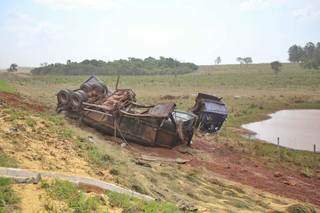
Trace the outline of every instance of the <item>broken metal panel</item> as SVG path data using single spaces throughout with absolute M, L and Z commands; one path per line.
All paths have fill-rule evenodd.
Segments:
M 108 87 L 103 84 L 96 76 L 90 76 L 86 81 L 81 84 L 80 89 L 88 93 L 96 92 L 97 96 L 99 94 L 105 94 L 109 92 Z
M 222 115 L 226 115 L 228 114 L 227 109 L 223 103 L 219 102 L 204 102 L 203 110 L 204 112 L 222 114 Z
M 120 117 L 121 120 L 119 126 L 119 130 L 125 134 L 134 136 L 134 137 L 138 138 L 143 141 L 148 143 L 150 145 L 154 145 L 154 143 L 156 135 L 156 128 L 152 127 L 152 126 L 145 122 L 141 122 L 139 118 L 123 116 L 124 117 Z
M 216 96 L 203 93 L 198 93 L 198 95 L 196 99 L 196 100 L 201 99 L 203 99 L 215 101 L 221 101 L 222 99 L 222 97 L 218 97 Z
M 192 113 L 185 112 L 181 111 L 177 111 L 177 110 L 173 112 L 173 118 L 177 121 L 187 122 L 191 123 L 192 119 L 195 118 L 195 115 Z
M 173 114 L 173 118 L 175 119 L 177 131 L 179 136 L 180 140 L 184 141 L 188 144 L 190 143 L 193 135 L 193 128 L 195 124 L 197 116 L 191 113 L 179 111 L 175 111 Z
M 168 118 L 169 116 L 173 111 L 176 106 L 174 103 L 168 103 L 166 104 L 159 104 L 155 106 L 148 111 L 148 115 L 149 114 L 152 116 L 159 117 Z
M 160 129 L 157 133 L 157 135 L 155 143 L 156 144 L 160 146 L 168 147 L 172 147 L 178 144 L 178 140 L 179 140 L 178 136 L 174 132 L 163 129 Z

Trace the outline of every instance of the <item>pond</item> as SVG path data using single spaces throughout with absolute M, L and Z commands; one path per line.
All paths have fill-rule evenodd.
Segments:
M 242 127 L 252 132 L 254 132 L 253 137 L 257 139 L 266 141 L 272 143 L 277 144 L 278 138 L 280 146 L 282 146 L 299 150 L 303 150 L 314 151 L 314 143 L 318 152 L 320 149 L 320 110 L 282 110 L 271 114 L 269 119 L 258 122 L 251 123 L 242 125 Z

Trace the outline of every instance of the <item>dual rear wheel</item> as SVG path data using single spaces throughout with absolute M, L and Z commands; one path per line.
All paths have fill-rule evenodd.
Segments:
M 88 100 L 88 97 L 85 91 L 81 90 L 75 91 L 73 91 L 66 89 L 62 90 L 60 90 L 57 95 L 58 103 L 58 104 L 63 110 L 70 111 L 70 110 L 75 111 L 79 111 L 81 108 L 83 102 Z

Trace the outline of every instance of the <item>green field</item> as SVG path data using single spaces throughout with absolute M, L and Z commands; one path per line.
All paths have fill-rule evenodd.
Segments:
M 145 103 L 162 102 L 174 101 L 180 109 L 186 110 L 193 105 L 195 97 L 198 92 L 202 92 L 219 95 L 223 97 L 228 106 L 230 113 L 226 126 L 238 126 L 242 123 L 263 118 L 263 114 L 284 108 L 320 108 L 320 72 L 317 70 L 308 70 L 302 69 L 298 64 L 284 64 L 280 73 L 275 75 L 268 64 L 254 64 L 252 65 L 236 65 L 202 66 L 197 72 L 185 75 L 145 76 L 121 76 L 120 84 L 120 88 L 132 88 L 137 94 L 138 101 Z M 51 106 L 56 104 L 55 94 L 62 88 L 76 88 L 89 76 L 41 76 L 19 75 L 2 75 L 2 78 L 8 79 L 13 86 L 22 94 L 30 97 Z M 99 76 L 111 89 L 115 86 L 116 76 Z M 167 95 L 175 96 L 174 100 L 167 100 L 160 98 Z
M 280 73 L 274 74 L 269 64 L 253 64 L 249 65 L 233 65 L 201 66 L 199 70 L 191 74 L 184 75 L 136 76 L 121 76 L 120 84 L 119 88 L 131 88 L 136 92 L 138 101 L 147 104 L 158 102 L 175 102 L 178 109 L 187 110 L 193 106 L 195 97 L 198 92 L 203 92 L 222 96 L 228 107 L 229 112 L 229 116 L 222 130 L 218 136 L 243 141 L 239 134 L 234 133 L 234 128 L 238 128 L 242 124 L 263 119 L 270 113 L 282 109 L 305 108 L 320 109 L 320 71 L 304 69 L 297 64 L 284 64 Z M 29 97 L 34 100 L 41 102 L 51 107 L 52 114 L 56 104 L 56 94 L 60 89 L 67 88 L 78 88 L 81 83 L 89 77 L 87 76 L 34 76 L 25 74 L 10 74 L 2 73 L 1 78 L 5 79 L 23 95 Z M 112 89 L 114 88 L 117 76 L 98 76 L 102 81 Z M 273 157 L 273 145 L 263 143 L 262 154 Z M 308 165 L 314 166 L 318 163 L 312 159 L 310 164 L 308 157 L 304 162 Z M 165 100 L 166 95 L 172 95 L 174 100 Z M 292 160 L 294 162 L 302 160 L 300 158 Z

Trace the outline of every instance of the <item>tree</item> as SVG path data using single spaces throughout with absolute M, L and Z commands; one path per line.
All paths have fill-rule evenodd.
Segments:
M 14 63 L 12 64 L 11 64 L 8 70 L 9 72 L 13 72 L 17 71 L 17 69 L 18 65 Z
M 305 54 L 303 48 L 299 46 L 295 45 L 294 45 L 290 47 L 288 51 L 289 55 L 289 61 L 293 63 L 298 63 L 302 62 Z
M 244 64 L 251 64 L 253 61 L 251 57 L 247 57 L 241 58 L 243 57 L 237 57 L 236 60 L 241 64 L 239 65 Z
M 218 65 L 222 62 L 220 61 L 222 61 L 220 56 L 218 56 L 215 60 L 215 64 Z
M 241 64 L 243 64 L 243 59 L 241 57 L 237 57 L 236 60 Z
M 270 63 L 271 67 L 275 74 L 276 74 L 280 72 L 280 69 L 282 65 L 279 61 L 274 61 Z
M 305 55 L 306 57 L 310 57 L 310 58 L 312 57 L 314 53 L 316 48 L 314 44 L 315 43 L 309 42 L 305 45 L 304 49 Z
M 316 45 L 315 54 L 314 53 L 315 63 L 318 65 L 316 66 L 320 66 L 320 43 L 319 41 Z
M 320 51 L 318 42 L 316 46 L 313 42 L 308 42 L 303 49 L 304 51 L 303 65 L 306 68 L 310 69 L 315 68 L 313 69 L 318 69 L 320 65 L 320 55 L 319 51 Z
M 149 57 L 144 59 L 144 63 L 145 62 L 148 64 L 152 65 L 156 65 L 157 63 L 157 59 L 154 58 L 150 56 Z
M 240 65 L 245 63 L 243 58 L 239 57 L 236 58 L 236 59 L 240 64 Z
M 304 68 L 313 69 L 318 69 L 320 65 L 320 42 L 319 42 L 315 44 L 312 42 L 308 42 L 303 48 L 299 46 L 295 45 L 291 46 L 288 51 L 289 55 L 289 61 L 292 62 L 296 62 L 301 63 Z
M 245 64 L 251 64 L 253 62 L 251 57 L 246 57 L 242 60 L 244 60 Z

